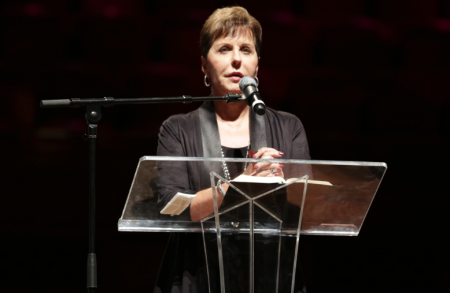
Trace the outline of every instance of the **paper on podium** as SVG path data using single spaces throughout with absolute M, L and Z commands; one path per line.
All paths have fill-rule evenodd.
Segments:
M 189 206 L 196 194 L 190 194 L 178 192 L 166 205 L 161 211 L 160 213 L 163 214 L 170 214 L 171 216 L 178 215 L 179 215 Z
M 261 177 L 245 175 L 241 175 L 231 181 L 233 182 L 237 182 L 258 183 L 268 183 L 266 184 L 275 183 L 283 184 L 288 183 L 297 180 L 297 178 L 292 178 L 285 180 L 284 178 L 280 177 Z M 333 186 L 330 182 L 326 181 L 310 180 L 308 180 L 308 184 L 313 184 L 322 185 Z M 297 183 L 305 183 L 306 179 L 302 179 L 296 182 Z

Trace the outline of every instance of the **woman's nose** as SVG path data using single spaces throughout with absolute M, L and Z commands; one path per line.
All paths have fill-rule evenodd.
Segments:
M 240 51 L 233 51 L 232 67 L 233 66 L 235 68 L 239 68 L 241 64 L 242 60 L 241 58 Z

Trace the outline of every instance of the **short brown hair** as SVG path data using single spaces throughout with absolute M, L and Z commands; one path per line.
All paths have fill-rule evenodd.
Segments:
M 237 6 L 232 7 L 228 7 L 215 10 L 211 16 L 206 21 L 200 33 L 200 46 L 202 55 L 206 58 L 213 43 L 218 39 L 224 36 L 234 37 L 241 34 L 251 33 L 254 38 L 256 52 L 259 57 L 262 38 L 262 29 L 260 23 L 252 16 L 248 12 L 245 8 Z

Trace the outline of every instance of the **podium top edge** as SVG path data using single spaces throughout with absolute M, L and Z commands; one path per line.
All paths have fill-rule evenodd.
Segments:
M 365 166 L 382 167 L 387 168 L 387 164 L 383 162 L 376 162 L 354 161 L 345 161 L 323 160 L 295 160 L 287 159 L 289 160 L 279 159 L 264 159 L 264 161 L 269 162 L 279 163 L 300 164 L 323 165 L 335 165 L 358 166 Z M 182 157 L 160 156 L 144 156 L 140 158 L 139 162 L 148 161 L 201 161 L 232 162 L 259 162 L 262 160 L 260 159 L 230 158 L 217 158 L 195 157 Z

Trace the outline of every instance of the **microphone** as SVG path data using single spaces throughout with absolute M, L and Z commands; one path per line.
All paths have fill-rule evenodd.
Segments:
M 257 86 L 257 83 L 255 79 L 251 77 L 247 76 L 245 76 L 240 80 L 239 85 L 241 91 L 246 99 L 247 103 L 253 110 L 256 114 L 261 115 L 261 116 L 265 114 L 266 110 L 265 104 L 264 103 L 261 99 Z

